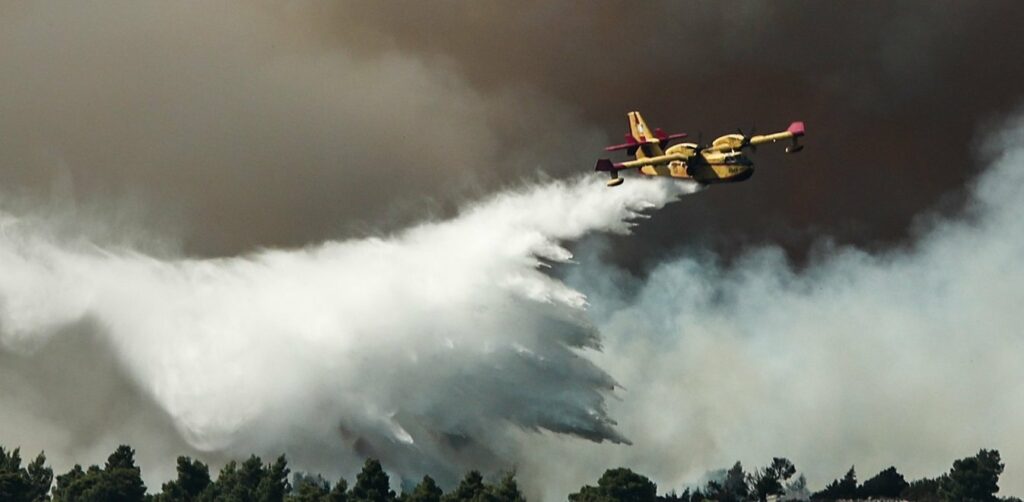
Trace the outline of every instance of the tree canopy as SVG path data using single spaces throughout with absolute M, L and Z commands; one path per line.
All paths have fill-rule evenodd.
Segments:
M 909 486 L 902 474 L 899 473 L 894 466 L 890 466 L 864 482 L 858 489 L 858 495 L 862 498 L 898 498 L 905 489 Z
M 480 471 L 470 470 L 448 493 L 428 474 L 409 490 L 398 495 L 392 488 L 392 480 L 378 459 L 367 459 L 351 487 L 343 476 L 333 484 L 319 474 L 292 472 L 284 455 L 266 463 L 256 454 L 243 461 L 228 461 L 214 477 L 204 462 L 183 455 L 177 458 L 176 477 L 162 484 L 160 493 L 148 494 L 132 448 L 122 444 L 109 456 L 103 466 L 94 465 L 84 468 L 78 464 L 56 478 L 43 453 L 24 466 L 19 449 L 7 450 L 0 446 L 0 501 L 23 502 L 251 502 L 526 502 L 513 471 L 485 477 Z M 808 500 L 807 480 L 787 458 L 775 457 L 768 465 L 746 473 L 740 461 L 717 473 L 701 487 L 689 486 L 679 492 L 674 489 L 659 497 L 657 485 L 649 478 L 625 467 L 607 469 L 593 485 L 585 485 L 567 497 L 570 502 L 739 502 Z M 956 460 L 947 474 L 908 482 L 894 467 L 887 467 L 858 486 L 855 467 L 809 498 L 822 500 L 899 498 L 919 502 L 1022 502 L 1017 497 L 997 498 L 1003 465 L 998 451 L 982 449 L 976 455 Z
M 27 466 L 21 466 L 20 448 L 9 452 L 0 447 L 0 500 L 15 502 L 28 502 L 48 500 L 53 477 L 52 469 L 45 466 L 46 458 L 42 452 Z
M 1003 471 L 1004 467 L 998 451 L 982 449 L 975 456 L 961 459 L 955 461 L 952 468 L 939 485 L 939 493 L 944 499 L 968 502 L 985 502 L 998 500 L 995 495 L 999 490 L 998 480 Z
M 598 481 L 597 487 L 589 486 L 583 486 L 579 492 L 569 495 L 569 502 L 609 502 L 613 501 L 630 502 L 655 502 L 657 486 L 649 479 L 626 468 L 608 469 Z

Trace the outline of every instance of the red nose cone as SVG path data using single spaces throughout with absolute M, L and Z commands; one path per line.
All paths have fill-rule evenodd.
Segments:
M 804 122 L 798 121 L 799 122 L 794 122 L 788 127 L 787 131 L 791 133 L 795 136 L 803 136 L 805 133 L 805 129 Z

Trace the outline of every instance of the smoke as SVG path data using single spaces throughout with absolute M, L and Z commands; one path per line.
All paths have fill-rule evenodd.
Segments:
M 653 126 L 712 137 L 755 125 L 763 132 L 803 118 L 811 127 L 810 149 L 786 159 L 770 148 L 758 152 L 757 182 L 688 199 L 613 247 L 615 260 L 641 271 L 680 246 L 717 245 L 716 252 L 733 254 L 765 241 L 799 256 L 822 232 L 863 247 L 907 238 L 912 217 L 959 190 L 974 173 L 968 141 L 957 140 L 981 122 L 997 118 L 1020 97 L 1024 65 L 1007 65 L 1003 55 L 1024 52 L 1017 22 L 1024 8 L 1020 2 L 875 2 L 839 8 L 815 2 L 727 2 L 650 5 L 641 17 L 631 2 L 602 1 L 583 8 L 571 3 L 488 2 L 486 15 L 455 3 L 361 2 L 220 2 L 215 5 L 109 0 L 69 6 L 0 2 L 0 111 L 0 185 L 36 195 L 47 192 L 56 174 L 72 180 L 73 195 L 88 200 L 129 196 L 147 202 L 147 223 L 194 256 L 231 256 L 262 247 L 290 247 L 408 226 L 428 214 L 450 217 L 460 205 L 541 170 L 560 178 L 591 166 L 600 146 L 621 140 L 626 110 L 640 109 Z M 879 203 L 863 205 L 863 193 L 872 193 Z M 791 168 L 799 169 L 801 183 L 794 185 Z
M 597 332 L 583 315 L 584 295 L 538 270 L 548 263 L 568 262 L 573 256 L 558 243 L 594 232 L 627 232 L 639 211 L 662 206 L 694 185 L 635 180 L 622 190 L 606 191 L 600 181 L 580 179 L 506 191 L 467 209 L 454 219 L 417 226 L 390 237 L 333 242 L 298 250 L 270 250 L 235 258 L 170 260 L 54 234 L 37 219 L 5 214 L 0 224 L 0 337 L 7 352 L 57 351 L 47 345 L 88 332 L 108 347 L 140 393 L 134 400 L 154 402 L 193 449 L 234 454 L 288 452 L 297 465 L 329 472 L 354 469 L 362 455 L 374 455 L 400 474 L 431 472 L 451 481 L 467 467 L 510 468 L 508 430 L 549 431 L 596 441 L 627 442 L 605 410 L 605 399 L 616 387 L 613 378 L 582 355 L 601 346 Z M 78 400 L 27 409 L 41 423 L 65 422 L 113 437 L 118 425 L 94 423 L 99 404 Z M 77 457 L 72 444 L 83 439 L 50 437 L 40 442 L 50 451 Z M 72 369 L 112 363 L 109 357 L 88 357 L 88 352 L 70 365 Z M 30 400 L 37 398 L 5 384 L 4 394 Z M 42 373 L 68 362 L 66 354 L 43 364 Z M 25 427 L 27 418 L 14 413 L 13 424 Z M 104 386 L 103 382 L 83 381 L 80 387 Z M 38 371 L 24 363 L 24 373 Z
M 1024 457 L 1012 418 L 1019 414 L 1018 323 L 1022 142 L 1017 131 L 1002 139 L 999 157 L 971 190 L 962 216 L 927 220 L 914 235 L 909 220 L 972 177 L 971 141 L 956 138 L 1018 98 L 1021 66 L 1005 64 L 1015 49 L 1019 1 L 988 5 L 903 3 L 850 12 L 818 4 L 660 5 L 643 17 L 629 4 L 489 6 L 501 13 L 387 3 L 193 4 L 113 2 L 100 5 L 0 5 L 0 169 L 4 206 L 0 235 L 0 440 L 65 461 L 97 462 L 120 441 L 137 445 L 147 475 L 166 479 L 175 453 L 198 454 L 214 462 L 238 454 L 287 452 L 300 468 L 351 473 L 361 455 L 380 456 L 397 474 L 430 472 L 450 479 L 465 466 L 503 469 L 514 462 L 535 493 L 558 499 L 617 463 L 638 468 L 668 488 L 741 458 L 749 468 L 786 454 L 819 486 L 856 462 L 862 475 L 894 463 L 910 476 L 934 475 L 981 446 L 1001 448 L 1008 465 L 1004 487 L 1021 492 Z M 595 232 L 620 232 L 645 202 L 659 206 L 686 189 L 632 180 L 612 192 L 574 180 L 503 191 L 501 185 L 541 170 L 561 175 L 591 165 L 602 135 L 619 137 L 623 110 L 642 108 L 653 125 L 716 134 L 755 122 L 764 129 L 801 117 L 814 125 L 814 143 L 788 170 L 760 169 L 754 181 L 685 198 L 628 239 L 583 242 L 563 282 L 544 272 L 543 265 L 571 260 L 562 244 Z M 795 268 L 778 247 L 747 251 L 752 241 L 790 247 L 817 240 L 808 267 Z M 675 258 L 680 245 L 699 247 L 722 234 L 730 248 Z M 910 234 L 907 247 L 879 253 L 872 245 Z M 310 242 L 367 232 L 391 229 L 389 237 Z M 860 247 L 820 244 L 823 233 Z M 49 194 L 57 208 L 40 210 L 40 194 Z M 766 150 L 758 166 L 783 163 Z M 641 280 L 618 267 L 653 271 Z
M 603 262 L 599 245 L 587 251 L 567 282 L 588 295 L 591 314 L 605 339 L 605 350 L 592 359 L 627 389 L 610 405 L 610 415 L 620 421 L 620 430 L 633 441 L 632 447 L 609 447 L 523 435 L 523 453 L 533 458 L 570 458 L 562 470 L 552 471 L 541 462 L 522 474 L 546 487 L 545 500 L 559 498 L 614 465 L 627 465 L 653 476 L 664 490 L 698 480 L 709 469 L 742 460 L 747 469 L 768 464 L 773 456 L 787 456 L 807 475 L 811 486 L 822 486 L 855 464 L 862 480 L 893 464 L 909 478 L 938 475 L 948 470 L 952 460 L 974 454 L 980 448 L 999 448 L 1007 467 L 1001 484 L 1004 495 L 1024 492 L 1024 444 L 1019 433 L 1019 418 L 1024 411 L 1024 337 L 1020 304 L 1024 294 L 1024 273 L 1018 265 L 1024 249 L 1024 124 L 1018 119 L 990 145 L 991 167 L 971 186 L 968 210 L 956 218 L 932 218 L 922 221 L 920 238 L 906 248 L 879 253 L 821 244 L 810 265 L 796 271 L 780 249 L 769 247 L 751 252 L 725 267 L 714 255 L 681 256 L 661 264 L 642 282 Z
M 0 4 L 0 65 L 7 69 L 0 83 L 0 179 L 4 191 L 35 199 L 48 195 L 85 200 L 124 199 L 145 201 L 144 222 L 193 256 L 230 256 L 264 247 L 295 247 L 334 238 L 402 228 L 431 215 L 452 216 L 462 201 L 477 199 L 502 185 L 533 175 L 553 160 L 552 151 L 578 151 L 591 166 L 590 152 L 601 143 L 593 129 L 577 124 L 570 110 L 540 93 L 510 90 L 480 93 L 445 64 L 398 51 L 379 53 L 370 59 L 359 57 L 357 48 L 339 44 L 316 2 L 186 4 L 114 1 L 95 4 L 53 5 Z M 504 146 L 507 137 L 529 129 L 529 148 L 521 134 L 514 150 Z
M 776 149 L 760 149 L 756 181 L 728 191 L 710 191 L 670 207 L 630 239 L 612 243 L 612 257 L 635 272 L 654 265 L 680 247 L 709 248 L 729 258 L 763 244 L 778 246 L 801 259 L 824 232 L 841 243 L 880 248 L 911 238 L 915 215 L 943 204 L 949 213 L 959 211 L 965 183 L 977 174 L 970 135 L 980 123 L 1003 120 L 1008 104 L 1021 101 L 1024 65 L 1006 65 L 1003 54 L 1024 52 L 1024 40 L 1016 36 L 1024 5 L 1010 0 L 981 4 L 943 1 L 862 2 L 838 7 L 813 1 L 656 2 L 639 12 L 634 3 L 611 0 L 592 2 L 584 8 L 572 3 L 546 2 L 526 6 L 501 0 L 487 2 L 487 15 L 449 3 L 410 6 L 400 3 L 350 1 L 335 18 L 336 35 L 367 58 L 394 50 L 451 61 L 470 84 L 484 92 L 514 86 L 534 88 L 580 111 L 581 122 L 599 126 L 609 145 L 623 138 L 625 111 L 641 110 L 651 126 L 703 136 L 705 142 L 739 127 L 767 132 L 800 118 L 809 124 L 808 148 L 798 156 L 784 156 Z M 567 160 L 550 166 L 553 173 L 562 174 L 591 159 L 571 159 L 569 150 L 550 152 Z M 875 204 L 864 204 L 865 194 L 870 194 Z M 515 147 L 527 142 L 514 135 Z

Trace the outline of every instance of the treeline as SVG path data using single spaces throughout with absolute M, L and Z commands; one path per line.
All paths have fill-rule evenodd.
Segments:
M 430 476 L 426 476 L 408 492 L 397 494 L 390 487 L 390 479 L 378 460 L 368 459 L 350 488 L 344 477 L 332 483 L 320 476 L 291 472 L 283 455 L 268 464 L 255 455 L 240 463 L 232 461 L 225 465 L 214 480 L 207 465 L 189 457 L 177 457 L 177 477 L 163 484 L 159 494 L 149 494 L 135 460 L 135 450 L 123 444 L 111 454 L 103 466 L 93 465 L 86 469 L 77 464 L 67 473 L 55 476 L 51 468 L 46 466 L 46 457 L 42 452 L 31 462 L 23 466 L 19 449 L 7 452 L 0 446 L 0 502 L 182 502 L 453 502 L 526 502 L 511 472 L 492 483 L 487 483 L 478 471 L 470 471 L 450 493 L 445 494 Z
M 686 489 L 680 494 L 673 491 L 658 497 L 656 485 L 649 479 L 628 469 L 621 468 L 608 470 L 598 481 L 597 486 L 584 486 L 579 492 L 569 495 L 570 502 L 657 501 L 703 502 L 707 501 L 730 502 L 779 501 L 899 500 L 929 502 L 1023 502 L 1017 497 L 1000 498 L 995 495 L 999 490 L 998 481 L 1004 469 L 998 451 L 982 449 L 977 455 L 955 461 L 949 472 L 936 478 L 926 478 L 909 482 L 893 467 L 888 467 L 862 483 L 858 483 L 855 470 L 852 466 L 844 476 L 831 482 L 823 489 L 813 493 L 808 490 L 806 478 L 802 474 L 794 477 L 797 471 L 792 462 L 784 458 L 774 458 L 768 466 L 746 473 L 740 462 L 705 484 L 702 488 Z
M 319 475 L 292 473 L 283 455 L 268 464 L 255 454 L 243 462 L 230 461 L 214 479 L 207 464 L 188 457 L 177 457 L 177 478 L 162 484 L 160 493 L 149 494 L 131 447 L 122 445 L 111 454 L 103 466 L 94 465 L 84 469 L 78 464 L 66 473 L 55 476 L 42 453 L 24 466 L 18 449 L 9 452 L 0 446 L 0 502 L 214 502 L 524 502 L 525 498 L 511 471 L 488 483 L 478 471 L 470 471 L 451 492 L 445 493 L 430 476 L 424 476 L 418 484 L 399 494 L 391 489 L 390 478 L 377 460 L 368 459 L 350 487 L 344 478 L 331 482 Z M 568 497 L 570 502 L 658 502 L 667 501 L 700 502 L 708 501 L 729 502 L 804 500 L 877 500 L 1003 502 L 1022 502 L 1017 497 L 997 498 L 999 478 L 1004 468 L 997 450 L 982 450 L 974 456 L 956 460 L 949 472 L 941 476 L 908 482 L 893 466 L 859 484 L 854 467 L 819 491 L 810 493 L 803 475 L 796 476 L 796 467 L 786 458 L 774 458 L 768 466 L 746 473 L 739 462 L 698 488 L 658 495 L 657 485 L 646 477 L 625 468 L 608 469 L 593 485 L 586 485 Z

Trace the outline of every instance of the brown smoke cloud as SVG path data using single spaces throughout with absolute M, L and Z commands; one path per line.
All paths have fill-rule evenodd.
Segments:
M 4 192 L 48 193 L 57 177 L 82 201 L 126 198 L 145 201 L 146 222 L 177 230 L 188 252 L 217 255 L 396 228 L 429 215 L 449 215 L 457 202 L 542 172 L 557 176 L 589 170 L 602 142 L 620 138 L 625 110 L 641 109 L 653 124 L 710 138 L 740 128 L 776 129 L 799 117 L 809 123 L 808 150 L 793 159 L 767 148 L 757 154 L 761 169 L 750 183 L 711 190 L 664 213 L 634 239 L 617 243 L 614 254 L 633 263 L 649 263 L 681 245 L 712 245 L 729 252 L 753 243 L 776 242 L 798 257 L 823 233 L 857 245 L 886 244 L 907 236 L 914 215 L 939 203 L 957 207 L 963 183 L 975 172 L 970 157 L 974 126 L 996 120 L 1019 96 L 1024 69 L 1006 58 L 1024 51 L 1013 22 L 1024 14 L 1020 2 L 862 2 L 851 4 L 741 2 L 659 3 L 602 2 L 585 5 L 543 2 L 427 3 L 353 1 L 341 3 L 220 3 L 216 5 L 109 2 L 69 6 L 5 4 L 0 37 L 0 111 L 0 179 Z
M 401 52 L 380 53 L 371 59 L 357 57 L 356 50 L 339 42 L 320 18 L 321 9 L 313 4 L 266 5 L 227 2 L 215 5 L 117 2 L 97 4 L 6 6 L 0 31 L 0 64 L 6 71 L 0 84 L 0 182 L 5 193 L 51 194 L 56 179 L 64 188 L 55 198 L 74 198 L 90 205 L 107 198 L 140 199 L 152 214 L 145 220 L 182 228 L 186 250 L 206 254 L 230 254 L 262 246 L 299 245 L 342 234 L 394 227 L 424 217 L 424 212 L 445 213 L 461 197 L 480 194 L 497 183 L 535 172 L 546 142 L 510 156 L 501 131 L 530 127 L 532 118 L 549 112 L 548 126 L 562 128 L 573 119 L 546 96 L 499 91 L 481 93 L 444 67 Z

